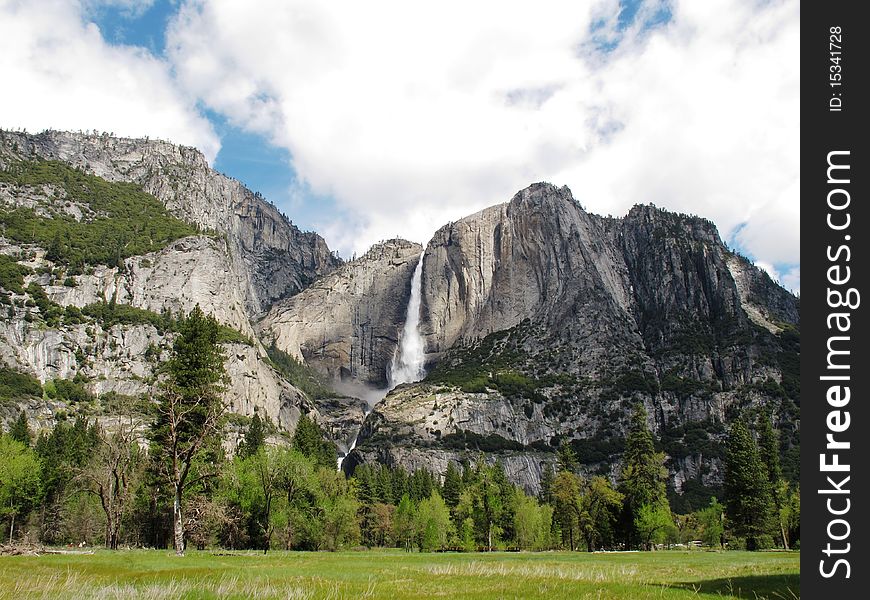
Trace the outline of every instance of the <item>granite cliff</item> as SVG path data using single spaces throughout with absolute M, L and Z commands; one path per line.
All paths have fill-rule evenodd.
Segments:
M 772 411 L 783 434 L 783 449 L 796 465 L 799 393 L 797 366 L 799 347 L 799 301 L 748 261 L 725 247 L 712 223 L 701 218 L 669 213 L 651 206 L 636 206 L 624 218 L 604 218 L 585 212 L 567 188 L 535 183 L 510 200 L 440 228 L 424 252 L 421 319 L 430 371 L 425 381 L 393 390 L 369 417 L 351 464 L 374 460 L 415 466 L 430 463 L 442 465 L 481 450 L 504 463 L 507 473 L 533 491 L 538 487 L 543 467 L 554 460 L 554 451 L 563 441 L 572 444 L 588 472 L 614 473 L 632 403 L 642 402 L 669 462 L 674 490 L 714 488 L 721 483 L 722 436 L 728 424 L 739 412 L 758 408 Z
M 402 240 L 391 240 L 377 244 L 361 257 L 342 266 L 313 284 L 302 292 L 275 305 L 259 324 L 261 338 L 313 366 L 335 381 L 355 381 L 381 388 L 387 386 L 387 371 L 394 355 L 408 300 L 410 279 L 423 250 L 422 246 Z
M 36 135 L 0 131 L 0 166 L 5 174 L 0 189 L 3 228 L 0 232 L 0 259 L 19 276 L 4 281 L 3 302 L 7 307 L 0 324 L 0 358 L 4 367 L 33 376 L 44 384 L 60 380 L 76 380 L 95 401 L 107 394 L 134 396 L 154 392 L 155 366 L 164 357 L 172 338 L 156 316 L 182 314 L 197 304 L 233 332 L 224 345 L 231 382 L 226 397 L 233 412 L 249 417 L 258 409 L 281 429 L 292 429 L 301 412 L 310 412 L 330 428 L 331 416 L 319 414 L 316 400 L 309 397 L 278 371 L 257 339 L 253 324 L 274 302 L 292 295 L 342 264 L 318 234 L 300 231 L 272 205 L 237 182 L 210 169 L 200 152 L 160 141 L 51 131 Z M 61 238 L 99 219 L 113 218 L 87 199 L 97 184 L 104 194 L 143 193 L 160 201 L 150 213 L 131 216 L 134 220 L 177 219 L 190 227 L 155 251 L 104 261 L 82 261 L 70 248 L 85 242 Z M 340 405 L 339 422 L 346 421 L 348 409 L 361 421 L 365 404 L 348 398 L 334 398 L 329 405 Z M 121 321 L 94 312 L 100 306 L 129 307 Z M 57 225 L 57 239 L 39 241 L 39 230 Z M 33 427 L 46 426 L 45 411 L 30 410 Z M 22 231 L 21 222 L 31 223 L 35 238 Z M 132 191 L 112 184 L 135 184 Z M 78 181 L 80 172 L 96 178 Z M 15 414 L 7 405 L 3 413 Z M 68 251 L 48 247 L 57 244 Z

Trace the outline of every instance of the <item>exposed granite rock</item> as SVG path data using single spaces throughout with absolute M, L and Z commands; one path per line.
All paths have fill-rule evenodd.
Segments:
M 319 423 L 325 431 L 336 444 L 339 456 L 346 454 L 361 428 L 368 412 L 369 407 L 365 400 L 352 397 L 337 397 L 314 401 L 319 415 Z
M 774 283 L 765 272 L 736 255 L 732 255 L 728 258 L 727 265 L 736 285 L 742 306 L 750 320 L 774 333 L 779 333 L 783 328 L 783 324 L 793 324 L 799 322 L 799 301 L 795 303 L 793 295 Z
M 117 325 L 105 330 L 97 323 L 70 325 L 58 329 L 46 328 L 22 319 L 0 320 L 0 362 L 33 375 L 43 383 L 55 379 L 71 379 L 77 375 L 84 376 L 89 391 L 97 396 L 110 392 L 131 396 L 157 393 L 155 367 L 160 355 L 167 356 L 172 336 L 165 336 L 150 325 Z M 227 358 L 225 365 L 229 380 L 225 397 L 231 412 L 251 417 L 256 407 L 285 430 L 292 431 L 302 411 L 317 411 L 301 392 L 287 382 L 262 360 L 259 347 L 235 343 L 223 345 Z
M 430 366 L 438 366 L 428 381 L 395 389 L 367 418 L 352 463 L 376 458 L 413 466 L 430 458 L 435 464 L 483 449 L 506 464 L 516 464 L 519 456 L 551 458 L 560 442 L 575 440 L 586 471 L 615 473 L 632 403 L 644 404 L 651 428 L 673 453 L 669 462 L 673 486 L 678 492 L 689 478 L 712 487 L 721 483 L 721 443 L 727 423 L 748 406 L 765 406 L 777 413 L 789 444 L 796 443 L 797 423 L 788 422 L 795 409 L 794 368 L 797 356 L 793 340 L 777 335 L 786 327 L 798 330 L 798 301 L 743 258 L 727 250 L 710 221 L 637 205 L 624 219 L 604 218 L 586 213 L 566 188 L 537 183 L 518 193 L 509 203 L 489 208 L 439 229 L 424 255 L 422 328 Z M 540 458 L 516 468 L 521 484 L 532 490 L 539 486 Z M 695 428 L 710 451 L 686 447 L 688 430 Z M 465 391 L 456 386 L 476 373 L 478 379 Z M 515 378 L 500 386 L 499 372 Z
M 265 343 L 273 342 L 278 348 L 300 359 L 336 380 L 350 379 L 382 387 L 387 381 L 387 369 L 393 358 L 400 330 L 404 322 L 412 275 L 422 250 L 420 245 L 402 240 L 392 240 L 374 245 L 364 256 L 348 263 L 314 283 L 304 291 L 277 304 L 259 324 L 259 331 Z
M 442 472 L 449 462 L 485 452 L 487 461 L 499 460 L 513 480 L 534 492 L 559 443 L 570 440 L 580 452 L 584 472 L 615 475 L 631 405 L 640 401 L 647 408 L 649 424 L 668 452 L 673 488 L 679 491 L 688 480 L 716 487 L 721 481 L 721 441 L 727 424 L 741 411 L 756 406 L 771 409 L 786 446 L 796 443 L 799 426 L 797 368 L 799 348 L 799 301 L 760 270 L 727 249 L 710 221 L 639 205 L 622 218 L 604 218 L 585 212 L 567 189 L 539 183 L 517 193 L 513 199 L 442 227 L 428 244 L 423 261 L 421 325 L 431 376 L 427 382 L 400 386 L 365 416 L 372 403 L 351 398 L 310 401 L 272 369 L 259 342 L 226 345 L 231 383 L 228 398 L 234 412 L 251 416 L 255 407 L 290 431 L 302 412 L 311 413 L 345 452 L 359 429 L 359 444 L 342 468 L 373 460 Z M 336 380 L 384 386 L 405 316 L 411 277 L 423 248 L 398 239 L 379 244 L 360 259 L 341 265 L 318 235 L 300 232 L 270 205 L 237 182 L 211 171 L 200 153 L 163 142 L 50 132 L 36 136 L 0 132 L 0 162 L 34 156 L 62 160 L 112 181 L 133 181 L 161 200 L 174 214 L 212 233 L 180 239 L 158 253 L 127 259 L 123 269 L 100 267 L 74 278 L 73 288 L 51 279 L 41 249 L 26 248 L 34 275 L 54 302 L 73 307 L 109 299 L 154 311 L 187 309 L 196 302 L 224 323 L 279 347 Z M 24 308 L 16 304 L 0 325 L 0 360 L 44 379 L 85 374 L 93 392 L 147 393 L 152 390 L 154 347 L 165 354 L 169 340 L 147 325 L 103 329 L 93 323 L 52 329 L 23 321 Z M 45 199 L 59 203 L 74 220 L 88 217 L 88 207 L 64 201 L 62 190 L 0 188 L 0 203 L 42 209 Z M 22 249 L 0 240 L 0 252 L 16 257 Z
M 116 267 L 96 266 L 92 272 L 72 277 L 75 286 L 62 285 L 59 281 L 53 282 L 50 276 L 45 275 L 37 279 L 52 300 L 64 306 L 72 305 L 80 307 L 97 302 L 109 302 L 114 298 L 116 302 L 159 313 L 168 310 L 177 315 L 185 313 L 197 304 L 221 323 L 234 328 L 253 339 L 254 333 L 244 307 L 244 301 L 233 279 L 231 259 L 226 244 L 222 239 L 204 236 L 192 236 L 175 241 L 161 251 L 127 259 L 123 271 Z M 37 268 L 51 265 L 49 261 L 38 260 L 28 263 Z
M 62 161 L 108 180 L 137 183 L 161 201 L 178 218 L 223 235 L 227 240 L 235 285 L 244 299 L 247 312 L 253 316 L 264 312 L 277 300 L 298 292 L 316 278 L 334 269 L 342 262 L 331 253 L 324 240 L 315 233 L 301 232 L 272 205 L 237 181 L 213 171 L 198 150 L 157 140 L 119 138 L 103 135 L 50 131 L 35 135 L 0 131 L 0 162 L 18 158 L 42 158 Z
M 573 199 L 567 187 L 558 189 L 548 184 L 535 184 L 520 192 L 508 203 L 492 207 L 441 228 L 429 243 L 424 259 L 422 329 L 429 355 L 434 360 L 461 340 L 472 340 L 516 326 L 526 318 L 554 327 L 571 320 L 584 335 L 594 334 L 598 346 L 613 341 L 634 346 L 641 344 L 631 316 L 631 291 L 627 268 L 618 250 L 607 243 L 603 220 L 587 213 Z
M 233 180 L 211 171 L 199 151 L 159 141 L 120 139 L 106 136 L 53 132 L 36 135 L 0 132 L 0 164 L 22 159 L 51 159 L 65 162 L 111 181 L 132 181 L 162 201 L 172 213 L 210 233 L 178 239 L 161 251 L 126 259 L 122 268 L 98 265 L 61 281 L 42 247 L 20 247 L 0 238 L 0 252 L 18 259 L 35 271 L 25 279 L 41 284 L 50 300 L 65 307 L 112 301 L 159 313 L 168 310 L 178 315 L 199 304 L 205 312 L 251 339 L 253 345 L 226 344 L 229 382 L 226 398 L 233 412 L 250 416 L 256 407 L 284 429 L 292 431 L 302 411 L 319 420 L 321 416 L 307 398 L 271 367 L 251 325 L 251 317 L 262 312 L 275 300 L 297 292 L 311 281 L 340 264 L 317 234 L 302 233 L 268 203 Z M 155 393 L 154 361 L 161 355 L 165 359 L 171 341 L 150 325 L 116 326 L 104 331 L 98 322 L 52 328 L 25 319 L 24 298 L 18 298 L 19 305 L 0 321 L 0 361 L 43 380 L 84 376 L 90 391 L 98 395 L 111 391 L 127 395 Z M 24 206 L 39 211 L 60 209 L 77 220 L 92 216 L 89 205 L 70 202 L 63 190 L 50 186 L 3 186 L 0 190 L 0 202 L 8 206 Z

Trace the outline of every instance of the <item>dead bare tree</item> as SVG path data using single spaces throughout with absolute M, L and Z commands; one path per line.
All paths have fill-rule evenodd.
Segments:
M 86 467 L 76 475 L 83 490 L 98 497 L 106 518 L 105 544 L 108 549 L 118 549 L 121 527 L 124 515 L 129 505 L 132 490 L 141 472 L 143 453 L 139 446 L 136 433 L 139 422 L 132 416 L 123 417 L 119 416 L 117 420 L 117 429 L 103 434 L 92 459 Z

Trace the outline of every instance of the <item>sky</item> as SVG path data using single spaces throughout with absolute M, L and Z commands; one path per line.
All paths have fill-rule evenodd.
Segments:
M 596 214 L 622 216 L 635 204 L 644 203 L 712 219 L 727 244 L 752 259 L 789 289 L 800 291 L 799 213 L 799 0 L 541 0 L 535 3 L 507 0 L 412 2 L 395 0 L 0 0 L 0 67 L 5 85 L 0 97 L 0 128 L 104 130 L 126 136 L 160 138 L 199 148 L 215 169 L 238 179 L 273 202 L 303 229 L 318 231 L 345 259 L 364 252 L 373 242 L 398 236 L 425 244 L 439 226 L 512 197 L 517 191 L 538 180 L 569 186 L 582 207 Z

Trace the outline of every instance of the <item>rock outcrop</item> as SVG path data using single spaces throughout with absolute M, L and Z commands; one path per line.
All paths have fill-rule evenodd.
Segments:
M 423 249 L 421 245 L 401 240 L 391 240 L 374 245 L 364 256 L 346 264 L 313 284 L 301 293 L 278 303 L 258 325 L 262 339 L 314 367 L 335 380 L 353 380 L 383 388 L 387 382 L 387 371 L 395 352 L 399 334 L 405 319 L 412 275 Z
M 146 394 L 154 392 L 156 363 L 166 358 L 172 335 L 150 322 L 104 323 L 71 309 L 114 303 L 157 314 L 182 312 L 197 304 L 239 334 L 225 346 L 231 383 L 227 398 L 234 412 L 250 416 L 255 409 L 290 431 L 303 411 L 314 415 L 344 452 L 358 439 L 343 469 L 371 460 L 443 472 L 447 464 L 480 452 L 502 463 L 511 478 L 533 492 L 560 444 L 571 443 L 586 472 L 616 475 L 631 406 L 642 402 L 661 447 L 667 454 L 673 490 L 713 490 L 722 483 L 722 440 L 728 424 L 739 414 L 757 407 L 772 412 L 787 456 L 796 457 L 799 437 L 799 301 L 746 259 L 726 248 L 711 221 L 638 205 L 620 219 L 587 214 L 566 188 L 538 182 L 507 201 L 441 227 L 426 247 L 399 239 L 382 242 L 358 259 L 342 264 L 317 234 L 301 232 L 273 207 L 237 182 L 211 170 L 199 152 L 163 142 L 55 132 L 34 135 L 0 132 L 0 167 L 19 160 L 54 159 L 112 181 L 137 183 L 179 218 L 193 225 L 159 250 L 70 272 L 49 260 L 49 249 L 0 237 L 0 253 L 26 270 L 26 275 L 7 274 L 0 331 L 0 362 L 45 380 L 80 378 L 92 393 Z M 382 398 L 406 315 L 412 276 L 422 254 L 421 329 L 429 374 L 423 382 L 401 385 Z M 41 218 L 84 222 L 96 216 L 88 203 L 66 197 L 62 181 L 53 186 L 0 184 L 0 209 L 32 211 Z M 309 397 L 284 377 L 299 366 L 271 346 L 327 376 L 348 397 Z M 39 302 L 59 304 L 64 319 L 44 320 Z M 35 423 L 55 406 L 45 399 L 29 408 Z

